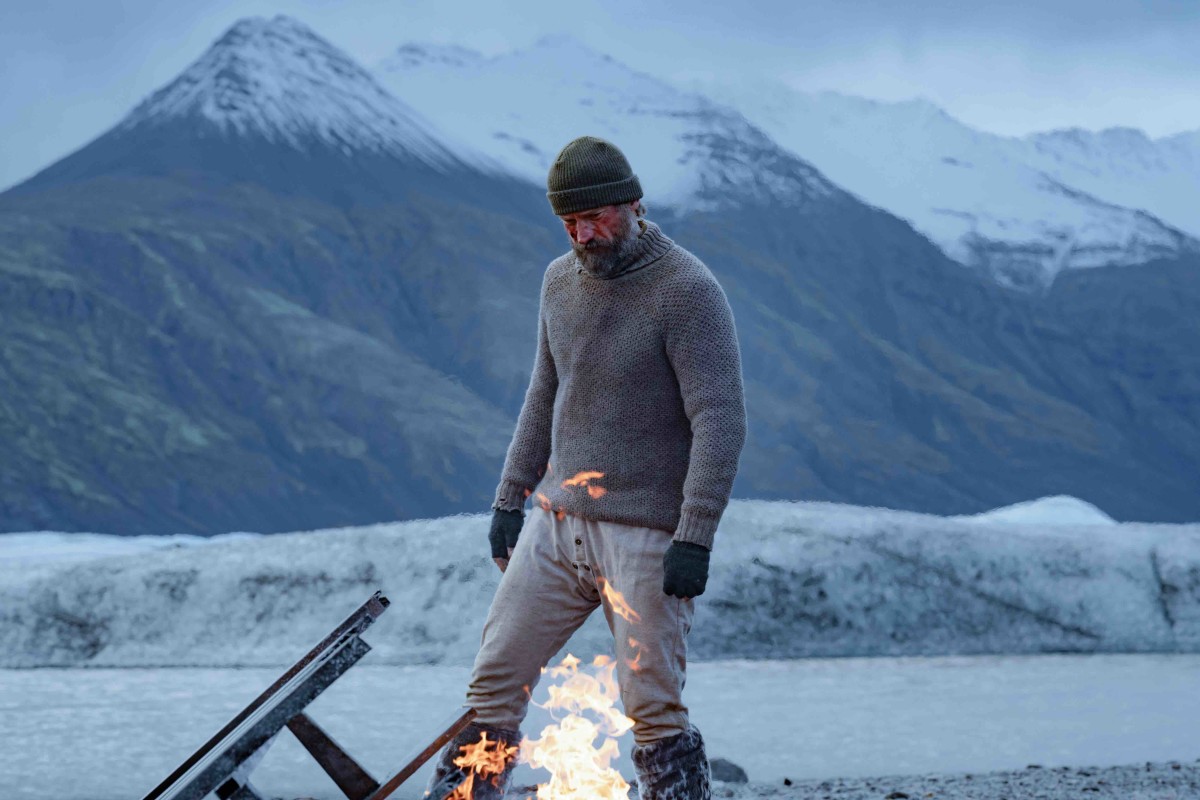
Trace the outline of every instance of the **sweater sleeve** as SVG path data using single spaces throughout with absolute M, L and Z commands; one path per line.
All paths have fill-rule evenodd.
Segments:
M 496 510 L 523 510 L 526 499 L 540 482 L 550 456 L 554 404 L 558 386 L 557 372 L 549 346 L 545 316 L 548 279 L 543 284 L 539 306 L 537 350 L 531 379 L 506 458 L 492 508 Z
M 664 298 L 662 310 L 666 351 L 678 380 L 685 412 L 690 422 L 692 435 L 689 463 L 684 485 L 680 521 L 673 540 L 696 543 L 711 549 L 718 523 L 729 500 L 746 434 L 747 426 L 739 345 L 731 309 L 724 291 L 714 277 L 706 271 L 703 279 L 690 282 Z

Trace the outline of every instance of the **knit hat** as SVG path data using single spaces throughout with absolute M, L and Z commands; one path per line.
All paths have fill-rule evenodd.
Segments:
M 560 151 L 550 169 L 547 180 L 547 196 L 555 214 L 562 215 L 604 206 L 631 202 L 643 196 L 639 181 L 622 152 L 613 144 L 597 137 L 582 136 L 569 143 Z

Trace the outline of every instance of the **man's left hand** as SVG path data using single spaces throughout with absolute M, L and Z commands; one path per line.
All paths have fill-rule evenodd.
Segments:
M 710 553 L 709 549 L 695 543 L 687 542 L 673 541 L 664 556 L 664 594 L 686 599 L 702 595 L 706 586 Z

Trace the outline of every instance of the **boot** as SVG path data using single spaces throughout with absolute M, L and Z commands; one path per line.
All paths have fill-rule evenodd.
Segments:
M 688 730 L 669 738 L 633 747 L 631 754 L 637 775 L 639 800 L 711 800 L 711 774 L 702 737 L 696 726 L 689 726 Z
M 456 735 L 441 752 L 424 796 L 428 800 L 502 800 L 516 763 L 521 737 L 519 731 L 507 730 L 484 724 L 472 722 Z M 464 753 L 463 747 L 483 742 L 483 746 Z

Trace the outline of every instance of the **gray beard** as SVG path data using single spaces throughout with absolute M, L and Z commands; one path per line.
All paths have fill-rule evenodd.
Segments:
M 572 247 L 580 263 L 589 274 L 598 278 L 607 278 L 619 273 L 622 267 L 627 264 L 637 248 L 638 228 L 627 216 L 624 226 L 615 239 L 601 243 L 596 240 L 589 242 L 587 246 L 575 244 Z

